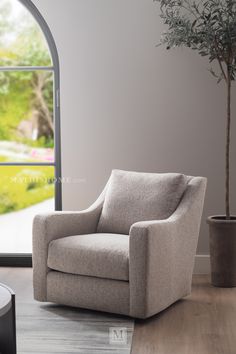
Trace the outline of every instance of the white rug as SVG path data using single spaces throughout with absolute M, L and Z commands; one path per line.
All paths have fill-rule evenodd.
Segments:
M 111 354 L 129 354 L 131 351 L 131 347 L 134 322 L 130 319 L 124 316 L 118 316 L 97 312 L 48 304 L 42 305 L 36 302 L 30 302 L 26 303 L 17 302 L 17 354 L 67 354 L 71 353 L 86 354 L 104 353 Z

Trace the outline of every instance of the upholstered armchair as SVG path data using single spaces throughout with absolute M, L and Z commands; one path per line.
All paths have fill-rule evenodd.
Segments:
M 206 179 L 201 177 L 191 177 L 179 174 L 162 174 L 142 173 L 114 170 L 104 190 L 96 202 L 89 209 L 79 212 L 56 212 L 35 216 L 33 228 L 33 270 L 34 296 L 36 300 L 52 302 L 60 304 L 122 314 L 138 318 L 147 318 L 159 312 L 186 295 L 190 294 L 193 269 L 206 186 Z

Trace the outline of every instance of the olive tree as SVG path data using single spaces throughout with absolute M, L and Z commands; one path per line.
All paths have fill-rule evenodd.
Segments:
M 160 43 L 166 45 L 167 49 L 183 46 L 193 49 L 202 56 L 208 57 L 210 63 L 216 62 L 218 66 L 218 70 L 210 68 L 211 74 L 216 78 L 218 83 L 224 81 L 226 86 L 227 100 L 227 106 L 226 143 L 226 148 L 225 157 L 226 161 L 225 170 L 225 198 L 226 218 L 230 220 L 230 156 L 231 104 L 232 82 L 236 77 L 236 0 L 200 0 L 196 1 L 192 0 L 154 0 L 160 2 L 161 13 L 161 17 L 166 25 L 168 26 L 167 31 L 163 33 Z

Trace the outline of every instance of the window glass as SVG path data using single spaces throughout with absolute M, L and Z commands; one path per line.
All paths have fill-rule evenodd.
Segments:
M 39 26 L 33 17 L 25 7 L 17 0 L 1 0 L 0 3 L 0 66 L 51 66 L 52 62 L 50 52 L 43 34 Z
M 48 166 L 0 166 L 0 235 L 1 240 L 0 245 L 0 253 L 32 253 L 32 222 L 35 215 L 40 213 L 54 210 L 54 167 Z
M 4 72 L 0 72 L 0 162 L 54 162 L 54 133 L 53 110 L 53 73 L 48 71 L 13 71 Z
M 60 192 L 55 186 L 55 170 L 58 176 L 57 164 L 60 157 L 59 155 L 55 161 L 54 150 L 55 127 L 54 114 L 58 120 L 58 109 L 54 111 L 55 104 L 54 100 L 56 87 L 54 83 L 59 81 L 57 77 L 58 72 L 57 59 L 54 66 L 46 38 L 47 36 L 53 39 L 49 30 L 45 24 L 42 31 L 36 19 L 41 17 L 39 13 L 35 13 L 35 18 L 28 9 L 18 0 L 0 0 L 0 254 L 32 253 L 32 223 L 35 215 L 45 212 L 55 210 L 55 201 L 57 209 L 61 208 L 61 197 Z M 57 54 L 53 46 L 55 58 Z

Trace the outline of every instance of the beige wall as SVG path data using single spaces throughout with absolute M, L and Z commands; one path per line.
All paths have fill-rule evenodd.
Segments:
M 224 185 L 224 154 L 225 102 L 223 85 L 217 86 L 215 81 L 207 71 L 208 62 L 187 49 L 170 51 L 155 47 L 162 31 L 163 27 L 158 16 L 158 5 L 150 0 L 33 0 L 50 26 L 58 47 L 61 65 L 62 154 L 63 176 L 85 180 L 77 184 L 64 184 L 63 189 L 63 201 L 64 209 L 79 209 L 87 207 L 97 196 L 108 178 L 112 168 L 154 172 L 177 171 L 192 175 L 208 176 L 208 187 L 198 253 L 203 254 L 208 253 L 208 239 L 205 219 L 208 214 L 222 213 L 224 209 L 223 189 Z M 234 168 L 232 181 L 236 176 L 236 169 Z M 234 189 L 234 200 L 236 201 L 236 193 Z M 235 152 L 236 143 L 232 148 Z M 236 212 L 236 202 L 233 208 Z

